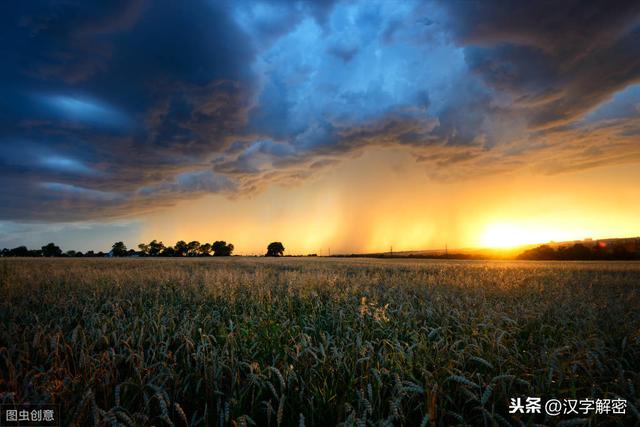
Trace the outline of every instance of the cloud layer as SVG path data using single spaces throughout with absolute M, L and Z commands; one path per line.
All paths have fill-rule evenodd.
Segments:
M 273 0 L 260 2 L 139 1 L 94 3 L 45 1 L 13 3 L 1 19 L 0 42 L 6 65 L 1 68 L 0 131 L 0 220 L 54 222 L 126 217 L 212 192 L 232 197 L 259 191 L 273 184 L 298 182 L 372 146 L 391 146 L 410 151 L 431 179 L 454 180 L 524 168 L 539 174 L 554 174 L 640 160 L 640 6 L 637 2 L 571 1 L 552 6 L 535 2 L 438 2 L 314 1 L 288 2 Z

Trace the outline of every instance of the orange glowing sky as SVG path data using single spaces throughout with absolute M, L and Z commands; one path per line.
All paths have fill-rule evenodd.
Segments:
M 640 234 L 640 190 L 636 184 L 640 181 L 640 169 L 632 165 L 593 169 L 582 172 L 550 176 L 532 176 L 526 173 L 500 174 L 454 182 L 441 182 L 428 177 L 423 168 L 407 154 L 397 150 L 377 149 L 346 161 L 333 171 L 292 187 L 273 187 L 250 198 L 231 200 L 216 196 L 190 201 L 146 218 L 138 240 L 147 241 L 154 238 L 173 243 L 178 239 L 206 241 L 221 239 L 232 242 L 240 254 L 262 254 L 268 241 L 281 240 L 290 254 L 371 252 L 388 250 L 391 245 L 395 251 L 424 249 L 476 247 L 508 247 L 520 244 Z

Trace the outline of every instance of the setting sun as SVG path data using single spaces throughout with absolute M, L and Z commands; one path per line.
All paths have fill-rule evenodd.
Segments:
M 511 248 L 526 244 L 539 243 L 549 241 L 548 236 L 533 229 L 525 227 L 521 227 L 510 223 L 496 223 L 487 227 L 481 239 L 482 246 L 492 248 Z

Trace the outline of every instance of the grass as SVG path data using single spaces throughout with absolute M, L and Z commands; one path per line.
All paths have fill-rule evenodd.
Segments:
M 640 302 L 640 263 L 561 262 L 482 262 L 409 260 L 237 259 L 78 259 L 0 259 L 0 403 L 44 402 L 61 404 L 64 425 L 338 425 L 479 425 L 582 424 L 634 425 L 640 423 Z M 508 413 L 509 397 L 538 396 L 545 398 L 624 398 L 629 402 L 625 415 L 583 415 L 556 418 Z

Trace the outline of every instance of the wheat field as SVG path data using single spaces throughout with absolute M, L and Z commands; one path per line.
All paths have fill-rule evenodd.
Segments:
M 234 257 L 217 259 L 0 259 L 0 403 L 59 403 L 64 425 L 236 425 L 359 425 L 568 425 L 638 425 L 640 414 L 640 263 L 558 262 L 497 262 L 291 258 L 271 259 Z M 602 414 L 551 419 L 542 415 L 508 413 L 509 399 L 518 395 L 562 398 L 623 398 L 629 403 L 625 415 Z

